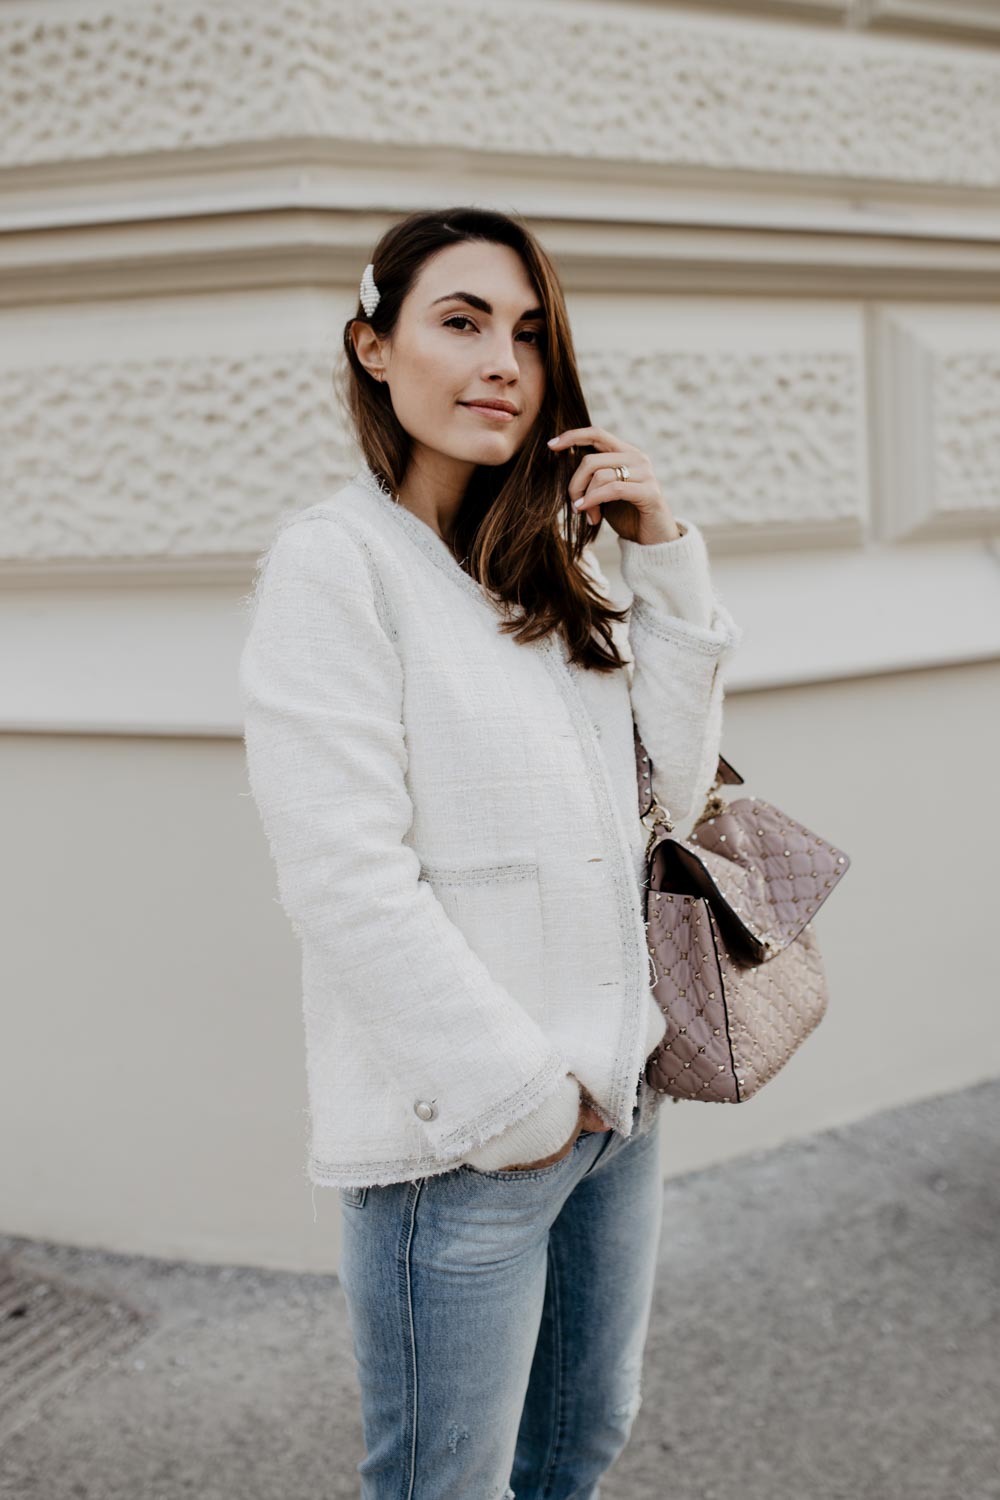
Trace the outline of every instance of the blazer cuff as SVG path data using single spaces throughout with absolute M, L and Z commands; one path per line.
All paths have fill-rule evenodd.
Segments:
M 676 517 L 678 526 L 685 528 L 681 537 L 659 543 L 643 544 L 618 537 L 622 578 L 631 591 L 657 610 L 703 628 L 709 628 L 712 623 L 714 602 L 707 547 L 701 530 L 692 522 Z
M 581 1100 L 580 1088 L 575 1076 L 566 1073 L 557 1088 L 544 1099 L 542 1104 L 472 1151 L 466 1153 L 462 1160 L 481 1170 L 498 1170 L 542 1159 L 557 1152 L 566 1145 L 579 1119 Z

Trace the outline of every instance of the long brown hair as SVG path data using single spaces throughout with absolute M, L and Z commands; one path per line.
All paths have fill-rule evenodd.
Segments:
M 519 451 L 504 465 L 477 465 L 466 489 L 451 539 L 457 557 L 467 558 L 468 572 L 503 603 L 508 614 L 500 628 L 520 641 L 533 641 L 555 630 L 562 634 L 573 662 L 598 671 L 620 670 L 626 664 L 612 636 L 611 623 L 625 620 L 629 609 L 615 609 L 599 591 L 578 559 L 597 531 L 587 517 L 573 511 L 567 488 L 581 452 L 549 450 L 545 440 L 554 433 L 591 424 L 582 390 L 563 292 L 553 263 L 525 223 L 518 217 L 472 205 L 416 212 L 395 223 L 382 235 L 371 254 L 380 300 L 370 319 L 361 305 L 342 330 L 347 371 L 335 373 L 335 385 L 369 469 L 396 495 L 408 467 L 412 440 L 395 415 L 387 385 L 372 378 L 358 358 L 350 332 L 355 319 L 367 321 L 380 336 L 392 333 L 405 298 L 426 259 L 445 247 L 468 239 L 505 244 L 520 254 L 544 312 L 545 389 L 537 421 Z

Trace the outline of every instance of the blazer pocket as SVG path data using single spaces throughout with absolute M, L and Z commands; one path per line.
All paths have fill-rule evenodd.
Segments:
M 444 910 L 493 977 L 538 1021 L 545 1010 L 544 931 L 538 862 L 527 856 L 496 863 L 450 862 L 424 862 L 421 867 L 421 878 L 429 884 Z

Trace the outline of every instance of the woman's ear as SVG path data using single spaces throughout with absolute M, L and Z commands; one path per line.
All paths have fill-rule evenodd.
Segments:
M 355 319 L 351 327 L 351 337 L 357 357 L 368 373 L 375 379 L 381 382 L 385 380 L 385 362 L 382 341 L 368 323 L 360 319 Z

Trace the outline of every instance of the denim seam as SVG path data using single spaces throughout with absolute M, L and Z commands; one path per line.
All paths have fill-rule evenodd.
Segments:
M 553 1316 L 553 1363 L 555 1375 L 555 1397 L 553 1428 L 548 1457 L 543 1471 L 542 1500 L 552 1495 L 552 1484 L 562 1444 L 564 1390 L 563 1345 L 559 1280 L 555 1254 L 550 1241 L 548 1251 L 549 1276 L 552 1294 Z
M 399 1262 L 400 1283 L 406 1315 L 406 1335 L 410 1350 L 410 1365 L 408 1373 L 412 1384 L 411 1409 L 411 1437 L 409 1471 L 409 1479 L 403 1500 L 412 1500 L 416 1474 L 416 1458 L 418 1399 L 418 1376 L 413 1306 L 411 1263 L 411 1249 L 415 1227 L 416 1211 L 424 1179 L 416 1180 L 409 1194 L 409 1217 L 405 1229 L 405 1242 L 401 1247 L 402 1252 Z

